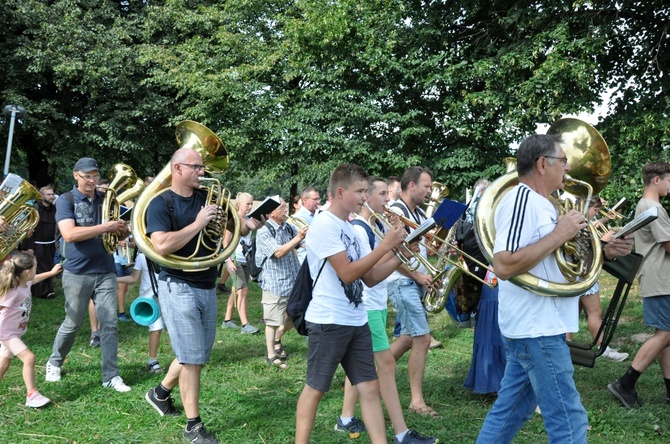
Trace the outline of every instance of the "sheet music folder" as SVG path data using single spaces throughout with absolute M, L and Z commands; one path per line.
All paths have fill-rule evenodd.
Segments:
M 425 221 L 407 237 L 406 241 L 410 243 L 424 235 L 429 231 L 436 226 L 438 226 L 446 230 L 450 229 L 463 214 L 467 208 L 467 205 L 459 202 L 453 201 L 445 198 L 433 215 Z

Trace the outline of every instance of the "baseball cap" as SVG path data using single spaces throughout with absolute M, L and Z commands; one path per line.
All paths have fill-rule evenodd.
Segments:
M 95 159 L 86 157 L 80 159 L 75 163 L 74 171 L 80 171 L 85 173 L 99 169 L 98 165 Z

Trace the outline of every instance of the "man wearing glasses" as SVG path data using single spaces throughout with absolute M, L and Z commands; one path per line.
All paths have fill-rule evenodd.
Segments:
M 209 360 L 217 328 L 217 299 L 216 295 L 217 265 L 199 270 L 182 270 L 161 266 L 158 281 L 158 296 L 163 318 L 169 332 L 175 357 L 162 381 L 146 393 L 145 399 L 162 416 L 176 416 L 181 413 L 174 407 L 171 392 L 178 384 L 187 422 L 183 436 L 191 442 L 201 444 L 214 444 L 218 442 L 205 428 L 200 416 L 199 403 L 201 369 Z M 169 190 L 152 200 L 147 211 L 147 226 L 146 231 L 156 252 L 161 255 L 173 254 L 183 257 L 189 257 L 197 253 L 199 235 L 217 215 L 218 206 L 207 202 L 206 193 L 200 190 L 200 179 L 205 173 L 202 158 L 196 151 L 188 148 L 181 148 L 174 153 L 171 160 L 172 181 Z M 261 221 L 251 218 L 240 224 L 239 231 L 244 237 L 251 231 L 259 228 L 266 222 L 262 216 Z M 212 248 L 216 246 L 211 242 L 204 240 Z M 228 230 L 233 231 L 232 218 Z
M 63 269 L 62 283 L 65 297 L 66 316 L 58 331 L 54 341 L 52 354 L 46 365 L 46 381 L 58 383 L 61 379 L 61 367 L 72 347 L 87 310 L 89 299 L 93 299 L 98 317 L 102 359 L 102 386 L 121 392 L 127 392 L 131 390 L 123 381 L 119 374 L 117 363 L 118 333 L 116 309 L 117 301 L 116 295 L 117 281 L 113 257 L 104 248 L 101 237 L 105 233 L 115 233 L 121 238 L 127 237 L 129 233 L 124 222 L 112 220 L 101 224 L 104 193 L 95 189 L 99 179 L 99 169 L 96 160 L 86 157 L 78 160 L 75 165 L 73 175 L 77 183 L 72 190 L 62 195 L 56 202 L 56 220 L 64 242 Z
M 294 215 L 294 217 L 300 218 L 306 221 L 310 226 L 313 221 L 315 214 L 321 202 L 321 198 L 317 189 L 313 186 L 306 186 L 301 193 L 302 206 Z M 306 255 L 305 243 L 303 241 L 297 251 L 299 263 L 302 263 Z

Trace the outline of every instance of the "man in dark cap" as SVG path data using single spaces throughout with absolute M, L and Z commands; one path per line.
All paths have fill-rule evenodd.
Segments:
M 102 238 L 104 233 L 113 233 L 124 239 L 129 234 L 124 221 L 111 220 L 103 224 L 101 222 L 104 193 L 95 189 L 100 177 L 98 165 L 95 159 L 86 157 L 78 160 L 74 166 L 73 176 L 77 184 L 72 190 L 61 195 L 56 202 L 56 220 L 64 242 L 63 271 L 62 283 L 65 296 L 66 317 L 59 329 L 54 342 L 52 354 L 46 365 L 46 381 L 57 382 L 61 380 L 61 367 L 73 345 L 78 331 L 86 314 L 89 301 L 92 297 L 95 304 L 100 326 L 99 330 L 101 343 L 102 365 L 102 385 L 120 392 L 131 391 L 119 375 L 117 363 L 118 337 L 116 306 L 117 301 L 116 296 L 117 282 L 113 257 L 107 253 L 103 245 Z

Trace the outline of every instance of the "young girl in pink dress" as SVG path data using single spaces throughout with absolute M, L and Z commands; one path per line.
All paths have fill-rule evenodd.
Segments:
M 21 337 L 26 333 L 32 304 L 30 287 L 34 284 L 58 274 L 62 268 L 60 264 L 55 265 L 51 271 L 36 275 L 36 259 L 32 254 L 21 252 L 16 252 L 2 264 L 0 271 L 0 381 L 2 380 L 14 356 L 18 357 L 23 363 L 23 377 L 27 391 L 26 406 L 36 408 L 42 407 L 51 401 L 36 390 L 35 381 L 35 356 L 22 341 Z

